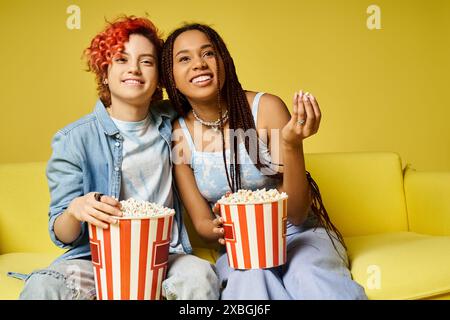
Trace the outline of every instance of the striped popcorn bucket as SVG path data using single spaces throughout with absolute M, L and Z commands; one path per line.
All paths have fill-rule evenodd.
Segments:
M 89 224 L 89 235 L 96 290 L 97 300 L 157 300 L 161 299 L 162 282 L 165 278 L 167 269 L 169 249 L 174 211 L 170 215 L 155 217 L 134 217 L 118 218 L 118 224 L 110 224 L 106 230 Z
M 224 237 L 230 267 L 237 269 L 254 269 L 269 268 L 281 265 L 286 263 L 286 239 L 287 197 L 280 200 L 271 202 L 252 204 L 226 204 L 219 202 L 221 215 L 224 221 L 223 226 L 225 232 Z

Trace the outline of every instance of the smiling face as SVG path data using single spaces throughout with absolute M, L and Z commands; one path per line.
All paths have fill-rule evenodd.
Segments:
M 203 32 L 196 30 L 190 30 L 182 33 L 178 36 L 174 42 L 173 51 L 173 73 L 176 87 L 191 103 L 202 102 L 212 102 L 217 100 L 218 84 L 218 78 L 222 87 L 225 81 L 224 66 L 223 61 L 219 54 L 215 51 L 213 44 Z M 217 67 L 216 58 L 219 65 L 220 73 L 218 72 Z
M 127 104 L 143 106 L 147 107 L 150 103 L 151 98 L 157 87 L 158 83 L 158 74 L 156 50 L 153 44 L 145 36 L 138 34 L 130 34 L 129 41 L 124 44 L 124 51 L 114 56 L 111 63 L 108 67 L 107 81 L 111 95 L 111 104 L 125 103 Z

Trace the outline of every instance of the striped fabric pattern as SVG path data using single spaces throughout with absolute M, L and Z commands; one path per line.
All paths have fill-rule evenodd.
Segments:
M 173 221 L 173 214 L 161 217 L 154 218 L 119 218 L 118 224 L 110 225 L 108 229 L 103 229 L 89 224 L 89 234 L 97 297 L 98 300 L 161 300 L 161 285 L 166 276 L 170 240 Z
M 286 232 L 287 210 L 287 198 L 270 203 L 258 204 L 220 204 L 221 215 L 224 220 L 224 225 L 226 248 L 230 267 L 237 269 L 257 269 L 275 267 L 286 263 Z

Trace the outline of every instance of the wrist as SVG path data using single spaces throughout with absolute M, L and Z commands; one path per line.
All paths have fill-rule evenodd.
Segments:
M 298 142 L 299 143 L 294 144 L 287 142 L 283 141 L 282 144 L 282 150 L 290 152 L 296 151 L 294 152 L 302 151 L 303 153 L 303 145 L 302 141 Z
M 68 207 L 63 213 L 67 218 L 65 218 L 69 221 L 78 221 L 78 220 L 75 216 Z
M 64 213 L 72 220 L 78 220 L 75 215 L 74 210 L 75 203 L 74 202 L 78 199 L 73 199 L 69 204 L 69 206 L 65 209 Z
M 73 217 L 72 211 L 73 199 L 69 204 L 69 205 L 64 211 L 65 214 L 70 217 Z

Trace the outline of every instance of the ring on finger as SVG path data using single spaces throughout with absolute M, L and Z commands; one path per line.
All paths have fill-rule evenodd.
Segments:
M 95 194 L 94 192 L 94 197 L 96 201 L 100 202 L 101 200 L 101 198 L 104 194 L 96 192 Z
M 299 120 L 295 123 L 298 125 L 304 125 L 306 121 L 307 120 L 302 119 L 300 120 Z

